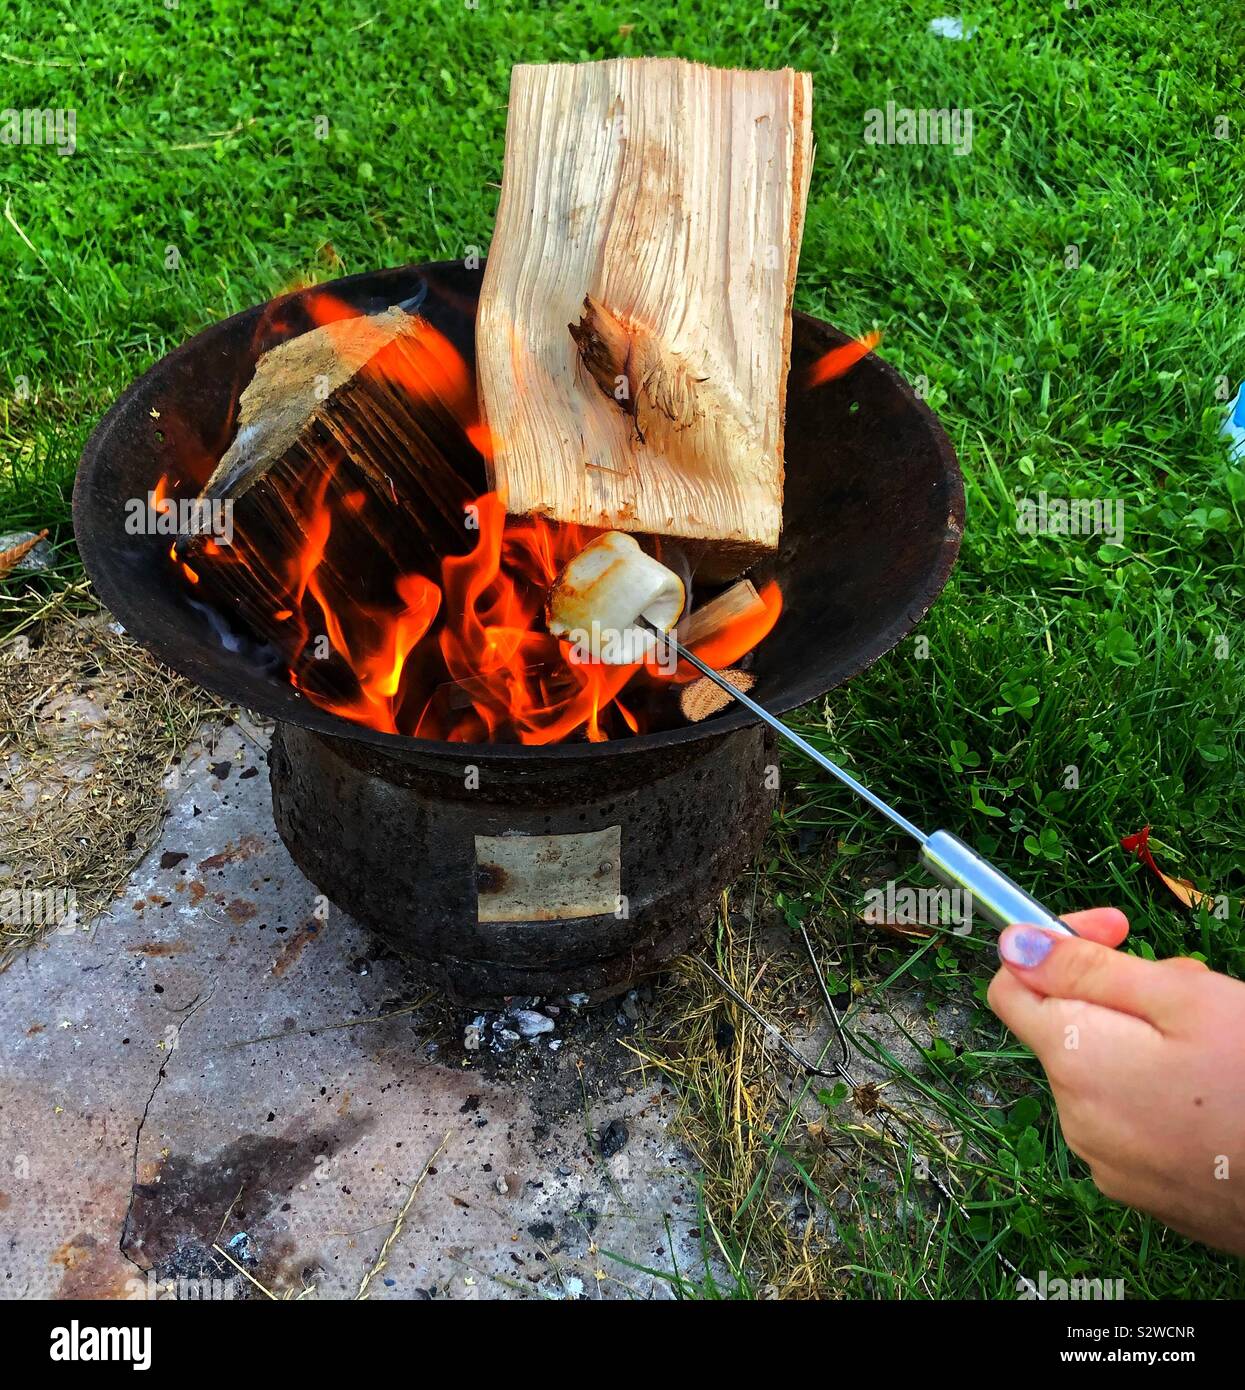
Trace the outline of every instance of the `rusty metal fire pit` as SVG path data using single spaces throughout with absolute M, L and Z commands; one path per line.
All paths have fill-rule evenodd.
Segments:
M 602 998 L 659 967 L 703 926 L 721 889 L 746 867 L 759 848 L 776 796 L 776 755 L 770 735 L 737 705 L 701 723 L 597 743 L 467 744 L 414 739 L 350 723 L 304 699 L 262 649 L 223 630 L 220 618 L 170 580 L 167 537 L 129 533 L 126 504 L 145 497 L 174 459 L 219 459 L 235 432 L 237 401 L 263 351 L 315 324 L 314 296 L 326 292 L 364 313 L 418 298 L 421 312 L 474 365 L 474 308 L 483 271 L 442 263 L 364 274 L 289 295 L 212 326 L 155 365 L 120 398 L 89 440 L 76 480 L 73 522 L 85 565 L 103 601 L 132 634 L 168 665 L 207 688 L 277 721 L 270 762 L 275 822 L 293 857 L 314 884 L 456 999 L 481 1005 L 509 995 L 581 991 Z M 784 613 L 753 657 L 754 697 L 777 713 L 793 709 L 859 673 L 912 630 L 941 590 L 957 556 L 963 519 L 963 487 L 954 452 L 934 416 L 891 367 L 873 356 L 815 391 L 802 386 L 811 362 L 847 339 L 822 321 L 795 315 L 787 415 L 785 524 L 781 552 L 760 571 L 782 584 Z

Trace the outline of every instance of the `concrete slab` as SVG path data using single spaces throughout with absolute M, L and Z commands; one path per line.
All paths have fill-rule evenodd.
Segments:
M 369 933 L 321 899 L 293 865 L 273 829 L 262 742 L 229 725 L 188 750 L 161 837 L 113 908 L 87 927 L 54 934 L 0 977 L 0 1288 L 4 1297 L 255 1296 L 253 1286 L 210 1249 L 217 1243 L 274 1294 L 353 1298 L 419 1181 L 385 1268 L 370 1281 L 369 1297 L 663 1297 L 668 1285 L 633 1268 L 703 1270 L 693 1172 L 667 1128 L 675 1097 L 660 1085 L 628 1084 L 633 1064 L 612 1009 L 580 1017 L 563 1004 L 554 1027 L 500 1060 L 465 1052 L 439 1001 L 415 998 L 400 961 L 378 954 Z

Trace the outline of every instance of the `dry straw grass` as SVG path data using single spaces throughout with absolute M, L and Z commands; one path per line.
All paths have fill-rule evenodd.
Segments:
M 0 889 L 71 891 L 76 897 L 77 922 L 86 924 L 113 899 L 156 836 L 164 808 L 164 782 L 169 768 L 209 709 L 201 694 L 161 665 L 125 635 L 92 600 L 84 580 L 32 605 L 27 594 L 0 650 Z M 42 935 L 47 926 L 25 919 L 0 922 L 0 971 Z
M 658 1013 L 663 1025 L 630 1047 L 636 1055 L 671 1079 L 681 1098 L 679 1130 L 703 1174 L 704 1241 L 719 1295 L 731 1285 L 753 1297 L 791 1299 L 848 1296 L 855 1273 L 837 1236 L 837 1228 L 863 1229 L 879 1221 L 879 1194 L 895 1192 L 895 1167 L 901 1160 L 893 1136 L 879 1127 L 880 1112 L 895 1116 L 877 1084 L 864 1084 L 829 1116 L 817 1093 L 834 1088 L 836 1080 L 806 1075 L 753 1018 L 728 997 L 694 957 L 686 957 L 668 979 Z M 753 917 L 732 911 L 724 893 L 707 958 L 728 983 L 818 1066 L 828 1069 L 837 1055 L 837 1042 L 828 1038 L 815 980 L 804 952 L 763 945 Z M 697 1282 L 698 1271 L 682 1271 L 691 1284 Z

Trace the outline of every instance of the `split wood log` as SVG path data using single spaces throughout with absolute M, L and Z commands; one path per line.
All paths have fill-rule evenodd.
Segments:
M 254 376 L 240 397 L 236 436 L 205 485 L 204 496 L 211 498 L 237 498 L 245 494 L 290 449 L 327 400 L 397 336 L 414 332 L 420 321 L 396 305 L 377 315 L 362 314 L 335 319 L 277 345 L 258 359 Z
M 240 398 L 238 433 L 199 496 L 230 502 L 233 544 L 221 547 L 211 535 L 183 536 L 176 551 L 203 583 L 200 595 L 239 615 L 261 636 L 280 639 L 288 608 L 295 606 L 312 568 L 329 605 L 392 607 L 396 577 L 417 571 L 436 578 L 442 556 L 469 551 L 478 535 L 465 524 L 467 506 L 484 490 L 484 469 L 469 432 L 479 415 L 468 367 L 425 320 L 396 306 L 378 314 L 341 318 L 282 343 L 259 358 L 254 376 Z
M 744 578 L 694 610 L 679 626 L 678 636 L 684 646 L 692 646 L 713 636 L 735 621 L 762 612 L 765 606 L 752 582 Z
M 790 351 L 790 311 L 812 159 L 810 77 L 794 71 L 728 71 L 667 59 L 623 59 L 584 64 L 517 66 L 512 74 L 501 201 L 478 306 L 477 355 L 481 407 L 493 436 L 492 479 L 509 512 L 707 543 L 697 568 L 702 577 L 728 578 L 777 546 L 781 527 L 785 393 Z
M 706 677 L 701 677 L 681 688 L 679 699 L 681 712 L 689 722 L 698 722 L 724 709 L 733 702 L 732 698 L 713 681 Z M 746 694 L 755 686 L 756 676 L 752 672 L 735 668 L 724 668 L 719 673 L 729 684 Z

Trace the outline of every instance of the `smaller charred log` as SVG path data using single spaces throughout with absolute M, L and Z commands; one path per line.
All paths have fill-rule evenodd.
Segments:
M 439 335 L 416 316 L 391 308 L 403 321 L 368 359 L 347 375 L 340 361 L 334 372 L 345 377 L 321 401 L 313 393 L 334 382 L 319 329 L 289 341 L 259 360 L 254 378 L 240 400 L 238 436 L 200 495 L 206 500 L 227 499 L 233 506 L 233 546 L 227 551 L 209 535 L 182 537 L 177 554 L 203 584 L 202 596 L 239 613 L 258 635 L 287 647 L 286 616 L 300 607 L 310 572 L 368 605 L 392 604 L 397 577 L 414 572 L 434 576 L 442 556 L 465 553 L 472 545 L 468 508 L 484 487 L 484 461 L 473 443 L 474 391 L 439 351 Z M 312 406 L 295 428 L 292 420 L 311 400 Z M 308 397 L 308 383 L 321 383 Z

